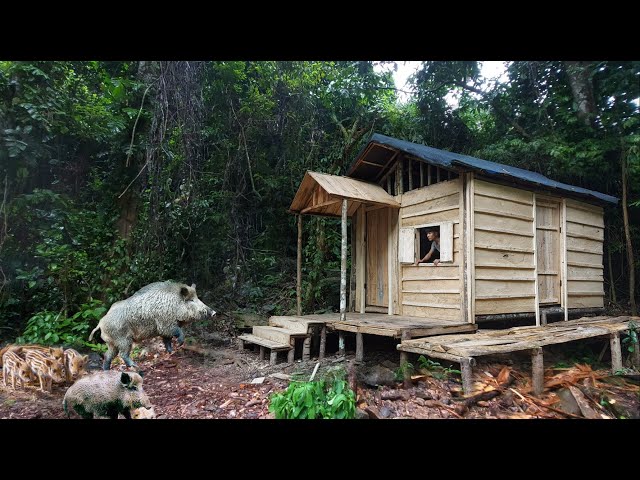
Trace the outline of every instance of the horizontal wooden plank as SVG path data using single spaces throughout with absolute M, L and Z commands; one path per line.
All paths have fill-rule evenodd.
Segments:
M 577 209 L 567 206 L 566 216 L 567 220 L 572 222 L 595 227 L 602 228 L 604 227 L 604 218 L 602 213 L 589 212 L 584 210 Z
M 601 278 L 603 274 L 603 266 L 601 265 L 597 266 L 581 265 L 568 264 L 567 274 L 569 279 L 576 277 L 584 278 L 589 277 L 593 277 L 594 279 Z
M 533 236 L 520 236 L 476 230 L 474 235 L 475 247 L 487 247 L 491 249 L 510 248 L 515 248 L 519 251 L 525 250 L 532 251 L 533 245 Z
M 401 212 L 401 216 L 405 217 L 416 216 L 427 213 L 434 213 L 437 211 L 441 211 L 459 207 L 459 191 L 454 191 L 443 197 L 426 200 L 422 202 L 408 206 L 402 205 Z
M 504 269 L 517 271 L 522 270 L 533 270 L 536 268 L 532 265 L 514 265 L 502 263 L 490 263 L 484 262 L 481 264 L 476 264 L 475 267 L 485 268 L 500 269 Z
M 532 237 L 534 236 L 531 231 L 519 230 L 512 230 L 495 228 L 487 227 L 483 227 L 475 225 L 474 228 L 476 238 L 480 232 L 489 232 L 496 237 L 501 236 L 497 234 L 504 234 L 512 236 Z
M 531 266 L 527 269 L 523 270 L 520 269 L 516 270 L 509 268 L 497 268 L 485 267 L 476 265 L 475 274 L 475 280 L 502 281 L 527 281 L 531 282 L 535 281 L 535 276 L 533 270 L 533 266 Z
M 460 304 L 460 292 L 457 293 L 442 293 L 438 294 L 434 293 L 403 293 L 402 298 L 402 303 L 406 305 L 412 304 L 415 306 L 419 306 L 411 302 L 417 302 L 423 304 L 431 304 L 422 306 L 429 306 L 433 305 L 440 306 L 443 308 L 459 308 Z
M 440 319 L 462 321 L 462 314 L 460 309 L 439 308 L 438 306 L 424 306 L 402 305 L 402 311 L 404 315 L 408 315 L 430 319 Z
M 474 189 L 476 194 L 484 195 L 499 198 L 508 199 L 517 202 L 532 205 L 533 203 L 533 193 L 523 190 L 511 187 L 505 186 L 482 180 L 476 179 L 474 181 Z
M 601 240 L 590 238 L 577 238 L 569 236 L 567 238 L 567 249 L 574 251 L 582 251 L 594 253 L 603 253 L 603 241 Z
M 452 193 L 461 192 L 462 186 L 460 177 L 456 179 L 442 182 L 410 191 L 402 195 L 401 202 L 403 207 L 407 207 L 413 205 L 437 198 L 443 197 Z
M 590 249 L 577 247 L 572 245 L 568 245 L 567 250 L 567 251 L 576 252 L 590 253 L 600 255 L 604 254 L 603 253 L 602 243 L 601 245 L 600 243 L 600 248 Z
M 576 200 L 567 198 L 566 201 L 568 207 L 575 209 L 584 210 L 593 213 L 603 215 L 604 209 L 600 206 L 578 201 Z
M 534 258 L 533 253 L 510 252 L 502 251 L 495 251 L 479 249 L 475 249 L 474 261 L 477 266 L 481 266 L 487 264 L 493 265 L 496 264 L 502 264 L 514 267 L 524 266 L 525 267 L 534 267 Z
M 483 195 L 476 195 L 474 200 L 475 210 L 480 211 L 490 212 L 501 215 L 511 217 L 515 216 L 525 218 L 532 218 L 533 214 L 532 212 L 533 206 L 532 204 L 523 204 L 518 202 L 514 202 L 508 199 L 488 197 Z
M 567 242 L 571 242 L 571 238 L 582 238 L 603 241 L 604 237 L 604 228 L 599 227 L 595 227 L 587 225 L 583 225 L 569 221 L 567 221 L 567 236 L 570 237 Z
M 453 206 L 447 206 L 435 208 L 420 208 L 417 212 L 411 213 L 407 213 L 401 214 L 401 218 L 405 219 L 417 217 L 421 217 L 425 215 L 433 215 L 437 213 L 445 212 L 450 211 L 455 209 L 457 212 L 458 204 Z
M 519 219 L 496 216 L 486 213 L 481 213 L 476 211 L 474 217 L 474 224 L 476 228 L 487 229 L 507 230 L 511 232 L 521 232 L 524 234 L 533 234 L 533 226 L 532 228 L 533 221 L 527 221 Z
M 531 246 L 524 248 L 500 244 L 497 242 L 494 244 L 483 244 L 476 242 L 475 245 L 475 249 L 490 250 L 495 251 L 512 252 L 529 253 L 533 254 L 534 252 Z M 531 243 L 530 239 L 527 243 Z
M 569 295 L 575 294 L 579 292 L 592 293 L 596 293 L 604 295 L 603 281 L 594 280 L 588 281 L 580 280 L 582 281 L 576 281 L 569 277 L 568 284 L 568 291 Z
M 568 298 L 568 302 L 569 308 L 595 308 L 604 306 L 604 296 L 574 296 L 570 295 Z
M 535 312 L 535 298 L 494 299 L 480 299 L 476 298 L 475 307 L 475 311 L 476 315 L 511 313 Z
M 567 252 L 567 264 L 580 264 L 601 265 L 603 260 L 602 258 L 602 254 L 594 253 L 580 252 L 576 252 L 569 250 Z
M 459 222 L 459 208 L 455 208 L 450 210 L 430 214 L 426 214 L 414 217 L 401 219 L 401 227 L 411 227 L 418 228 L 422 226 L 432 225 L 434 224 L 446 222 Z
M 528 296 L 535 295 L 535 279 L 532 278 L 525 281 L 493 280 L 483 280 L 476 277 L 475 286 L 476 298 L 489 297 L 487 296 L 497 295 L 503 298 L 515 295 L 526 295 Z
M 521 215 L 513 213 L 503 212 L 487 209 L 475 208 L 475 213 L 483 213 L 491 216 L 502 217 L 512 219 L 516 219 L 530 222 L 534 221 L 532 215 Z
M 274 350 L 291 350 L 292 346 L 273 341 L 265 338 L 250 334 L 243 334 L 238 336 L 238 338 L 249 343 L 260 345 Z
M 439 264 L 437 267 L 432 264 L 419 264 L 418 266 L 412 265 L 402 265 L 402 280 L 413 280 L 446 279 L 459 279 L 459 267 L 448 264 Z

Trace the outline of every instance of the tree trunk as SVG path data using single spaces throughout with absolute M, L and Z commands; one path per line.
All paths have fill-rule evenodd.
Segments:
M 628 263 L 629 273 L 629 291 L 630 299 L 631 315 L 636 316 L 637 314 L 637 308 L 635 298 L 635 264 L 632 241 L 630 231 L 627 203 L 627 157 L 626 150 L 623 146 L 621 156 L 622 190 L 622 205 L 624 229 Z
M 564 63 L 569 82 L 572 92 L 578 118 L 588 127 L 591 127 L 595 118 L 596 108 L 593 92 L 592 82 L 590 76 L 590 63 L 579 61 L 566 61 Z
M 617 303 L 615 285 L 613 270 L 612 258 L 611 251 L 611 234 L 609 230 L 608 234 L 607 251 L 609 271 L 610 293 L 610 301 L 615 304 Z

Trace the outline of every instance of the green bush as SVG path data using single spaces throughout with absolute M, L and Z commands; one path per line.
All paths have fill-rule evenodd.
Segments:
M 28 320 L 27 325 L 22 335 L 16 339 L 16 343 L 34 343 L 46 345 L 56 345 L 60 344 L 81 347 L 88 347 L 93 350 L 100 351 L 104 350 L 104 345 L 90 343 L 86 341 L 90 331 L 107 310 L 99 300 L 93 300 L 88 303 L 81 305 L 81 310 L 70 317 L 66 317 L 60 312 L 43 311 L 34 315 Z
M 351 419 L 355 417 L 355 393 L 349 387 L 345 380 L 336 379 L 330 382 L 325 381 L 303 382 L 292 382 L 284 392 L 275 393 L 271 395 L 270 400 L 269 411 L 275 413 L 276 419 Z

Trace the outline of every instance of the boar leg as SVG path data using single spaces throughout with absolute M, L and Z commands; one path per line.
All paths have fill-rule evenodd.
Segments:
M 180 346 L 184 344 L 184 334 L 181 328 L 177 326 L 173 329 L 172 334 L 173 336 L 177 337 L 178 345 Z
M 125 418 L 125 419 L 129 419 L 133 418 L 131 416 L 130 410 L 127 408 L 128 409 L 124 409 L 124 411 L 122 413 Z
M 131 351 L 132 347 L 132 342 L 128 342 L 126 343 L 120 344 L 118 348 L 119 348 L 120 356 L 128 367 L 138 367 L 138 365 L 133 362 L 129 355 Z
M 167 352 L 170 353 L 172 353 L 172 337 L 165 337 L 163 336 L 162 338 Z
M 106 371 L 110 370 L 111 363 L 112 361 L 118 353 L 118 351 L 117 347 L 114 347 L 110 345 L 108 345 L 108 349 L 106 353 L 105 354 L 103 364 L 103 370 L 107 370 Z

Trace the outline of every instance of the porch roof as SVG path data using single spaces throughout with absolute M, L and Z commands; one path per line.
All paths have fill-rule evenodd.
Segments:
M 361 204 L 370 205 L 387 206 L 393 208 L 400 208 L 400 204 L 380 186 L 357 179 L 315 172 L 307 171 L 301 183 L 289 209 L 290 213 L 330 216 L 341 216 L 341 201 L 345 199 L 354 201 L 349 205 L 348 214 L 350 217 Z

